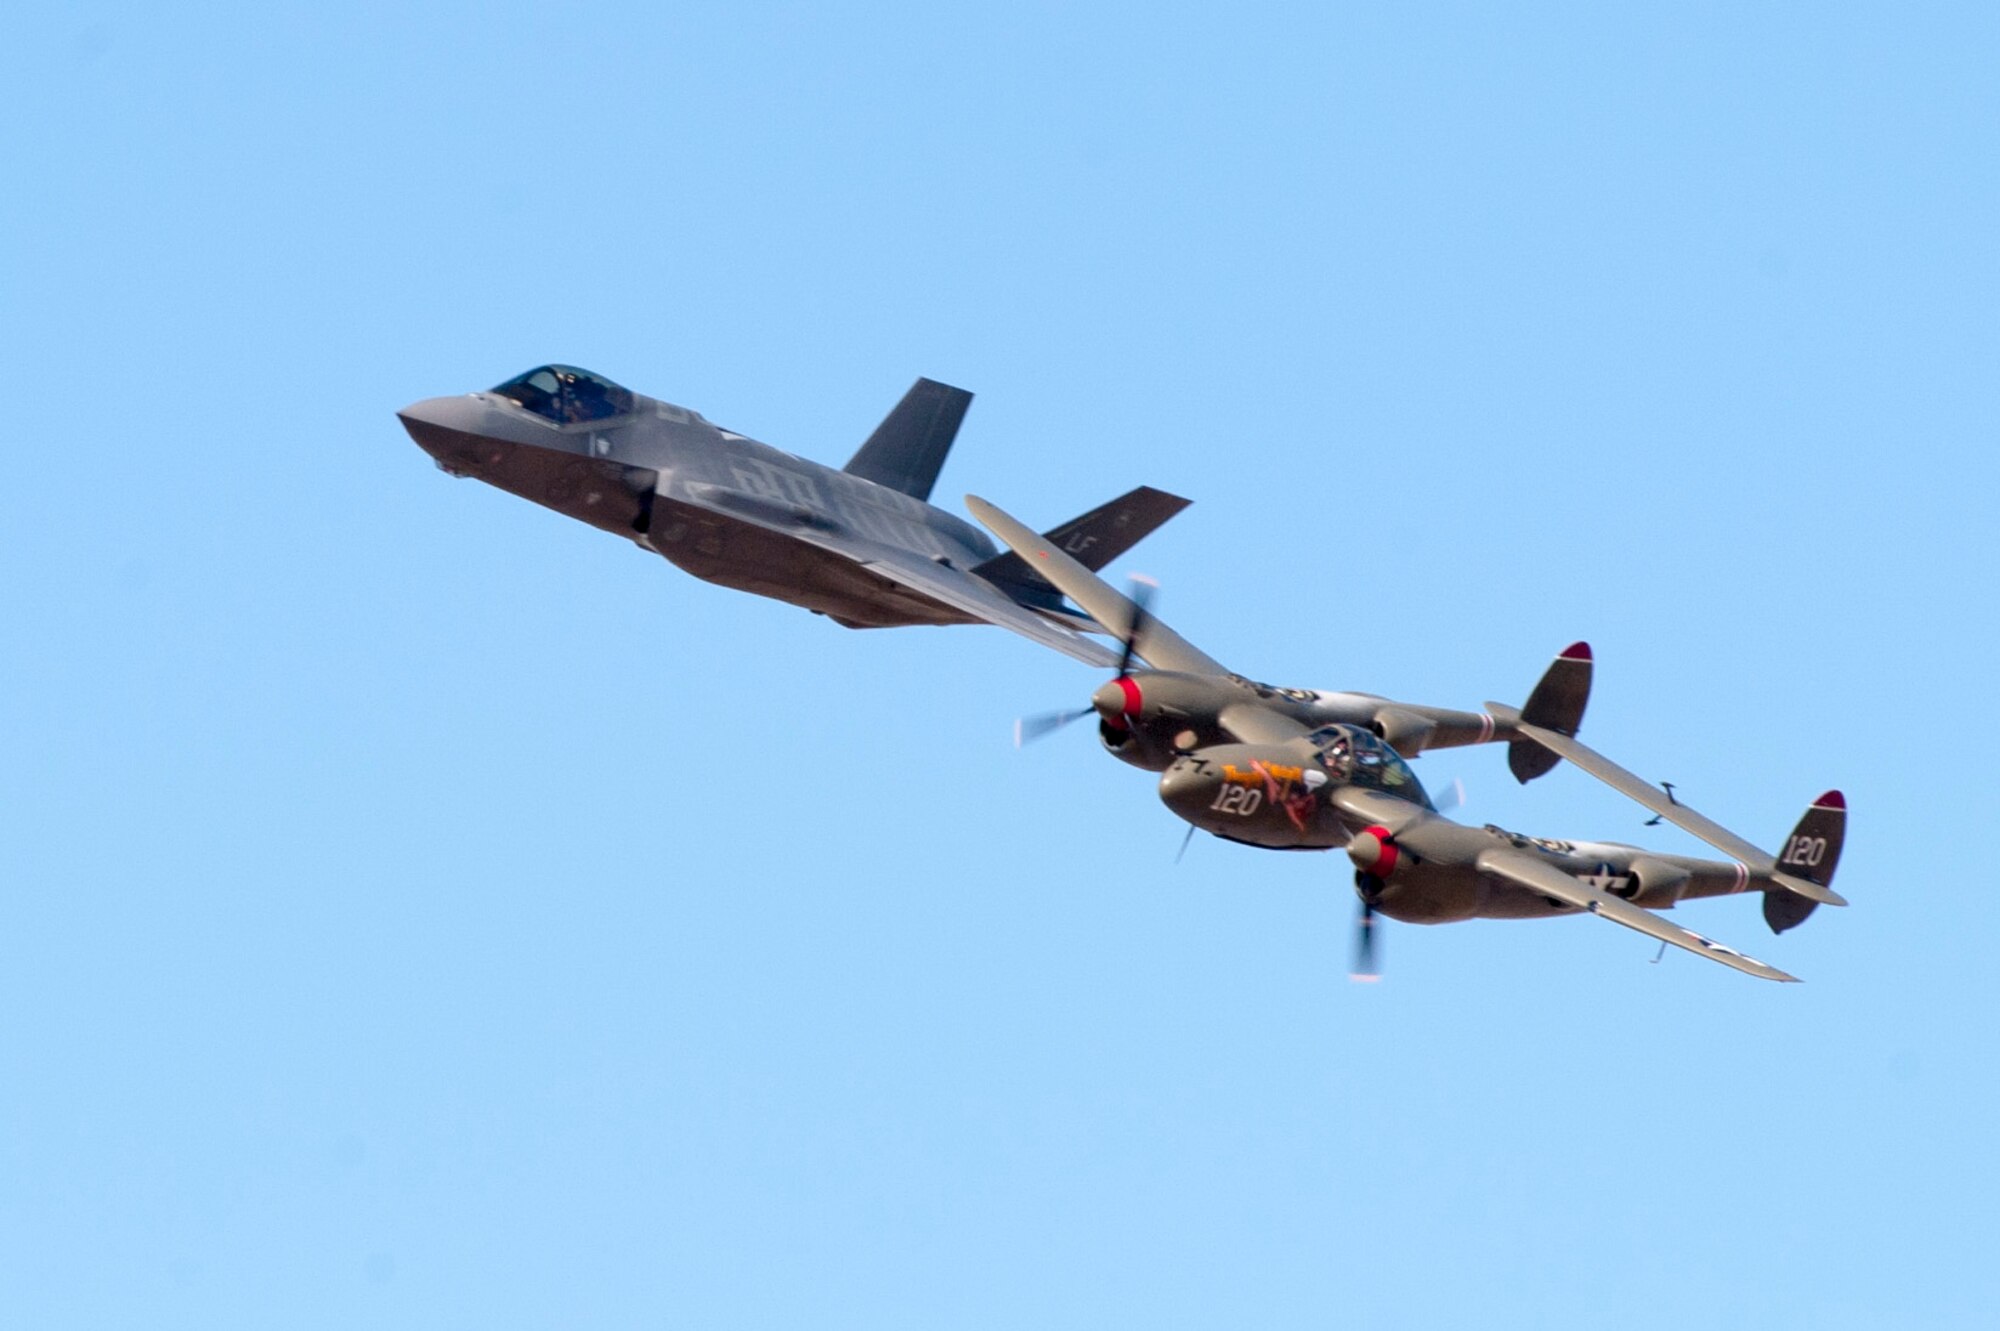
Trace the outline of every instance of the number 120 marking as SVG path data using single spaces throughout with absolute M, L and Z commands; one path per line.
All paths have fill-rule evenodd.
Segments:
M 1224 785 L 1211 805 L 1211 810 L 1243 817 L 1251 816 L 1260 808 L 1263 797 L 1262 791 L 1256 787 Z
M 1825 837 L 1794 836 L 1789 841 L 1781 862 L 1788 865 L 1811 867 L 1818 867 L 1823 861 L 1829 846 Z

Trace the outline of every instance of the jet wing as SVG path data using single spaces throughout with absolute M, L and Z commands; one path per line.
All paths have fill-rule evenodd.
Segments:
M 988 502 L 969 494 L 965 499 L 971 513 L 1037 573 L 1079 605 L 1108 632 L 1122 640 L 1129 633 L 1138 609 L 1132 601 L 1054 544 Z M 1147 615 L 1138 633 L 1137 651 L 1153 668 L 1199 675 L 1228 675 L 1230 671 L 1154 617 Z M 1106 664 L 1115 666 L 1119 660 L 1114 654 Z
M 938 563 L 914 551 L 881 543 L 813 522 L 804 514 L 796 522 L 738 502 L 720 508 L 730 520 L 754 526 L 834 554 L 884 579 L 978 620 L 1008 629 L 1087 664 L 1107 669 L 1116 668 L 1121 656 L 1108 646 L 1024 608 L 988 582 L 966 571 Z M 697 504 L 714 506 L 703 486 L 689 486 L 686 498 Z
M 1120 654 L 1099 642 L 1053 622 L 1019 605 L 986 581 L 957 569 L 945 567 L 912 551 L 877 545 L 862 550 L 846 549 L 815 532 L 811 542 L 849 556 L 869 571 L 941 602 L 986 623 L 1004 627 L 1092 666 L 1113 669 L 1118 665 Z
M 1514 710 L 1492 702 L 1487 705 L 1499 721 L 1512 723 L 1517 732 L 1619 791 L 1644 807 L 1742 863 L 1751 872 L 1774 880 L 1789 890 L 1821 904 L 1845 906 L 1847 901 L 1831 889 L 1779 871 L 1774 856 L 1679 802 L 1661 788 L 1646 781 L 1569 736 L 1519 721 Z
M 1526 852 L 1505 848 L 1495 848 L 1481 853 L 1475 860 L 1477 869 L 1541 895 L 1559 900 L 1700 956 L 1756 977 L 1783 982 L 1797 982 L 1795 977 L 1674 924 L 1623 899 L 1595 889 Z

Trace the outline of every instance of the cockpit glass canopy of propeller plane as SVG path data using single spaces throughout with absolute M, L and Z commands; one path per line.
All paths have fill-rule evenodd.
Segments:
M 1309 739 L 1316 749 L 1315 759 L 1335 780 L 1381 791 L 1434 811 L 1434 806 L 1420 782 L 1405 760 L 1392 748 L 1368 730 L 1352 725 L 1332 724 L 1313 731 Z
M 546 365 L 526 372 L 496 387 L 493 392 L 526 410 L 558 425 L 595 422 L 629 414 L 635 410 L 635 398 L 631 391 L 589 371 L 563 365 Z

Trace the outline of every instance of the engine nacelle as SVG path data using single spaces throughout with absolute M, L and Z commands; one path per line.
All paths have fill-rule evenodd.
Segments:
M 1108 752 L 1120 760 L 1143 770 L 1158 772 L 1166 770 L 1180 753 L 1171 743 L 1171 738 L 1164 742 L 1152 729 L 1141 725 L 1119 725 L 1100 719 L 1098 727 L 1099 738 Z
M 1141 671 L 1105 682 L 1094 694 L 1091 703 L 1100 720 L 1099 735 L 1107 750 L 1122 760 L 1146 770 L 1163 771 L 1180 755 L 1227 738 L 1220 729 L 1218 716 L 1222 708 L 1241 699 L 1241 690 L 1233 683 L 1169 672 Z
M 1383 707 L 1376 712 L 1369 726 L 1374 734 L 1407 758 L 1421 753 L 1436 729 L 1436 723 L 1432 720 L 1406 710 L 1394 707 Z
M 1693 876 L 1689 870 L 1649 856 L 1640 856 L 1627 867 L 1628 884 L 1614 889 L 1616 894 L 1648 908 L 1670 907 L 1677 902 Z

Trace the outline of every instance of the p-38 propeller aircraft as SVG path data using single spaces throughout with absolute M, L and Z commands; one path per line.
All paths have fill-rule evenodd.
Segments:
M 921 624 L 995 623 L 1091 664 L 1108 666 L 1117 659 L 1105 645 L 1082 635 L 1096 627 L 1067 609 L 1054 589 L 975 526 L 926 502 L 973 396 L 965 390 L 920 378 L 842 470 L 831 469 L 713 425 L 698 413 L 632 392 L 584 369 L 548 364 L 487 391 L 420 401 L 397 413 L 410 435 L 449 475 L 470 476 L 636 543 L 702 579 L 806 607 L 853 628 Z M 1142 486 L 1049 532 L 1047 538 L 1091 568 L 1100 568 L 1188 505 L 1183 498 Z
M 1591 651 L 1581 642 L 1560 654 L 1520 709 L 1489 702 L 1484 713 L 1450 712 L 1361 695 L 1270 688 L 1231 673 L 1128 597 L 995 506 L 968 495 L 969 510 L 1021 558 L 1125 644 L 1117 673 L 1074 718 L 1096 713 L 1105 747 L 1125 761 L 1162 773 L 1159 795 L 1189 825 L 1241 843 L 1277 849 L 1347 849 L 1359 902 L 1353 975 L 1375 978 L 1375 915 L 1416 923 L 1442 923 L 1479 917 L 1517 919 L 1589 913 L 1753 976 L 1785 982 L 1795 977 L 1656 915 L 1685 899 L 1759 891 L 1767 924 L 1777 933 L 1800 924 L 1818 906 L 1847 904 L 1830 886 L 1845 836 L 1845 800 L 1837 790 L 1818 797 L 1797 824 L 1778 857 L 1766 853 L 1576 740 L 1591 679 Z M 1631 845 L 1532 838 L 1491 826 L 1476 829 L 1442 816 L 1405 760 L 1425 748 L 1507 740 L 1510 768 L 1524 783 L 1567 760 L 1731 857 L 1726 862 L 1652 852 Z M 1021 734 L 1051 729 L 1063 716 L 1024 725 Z

